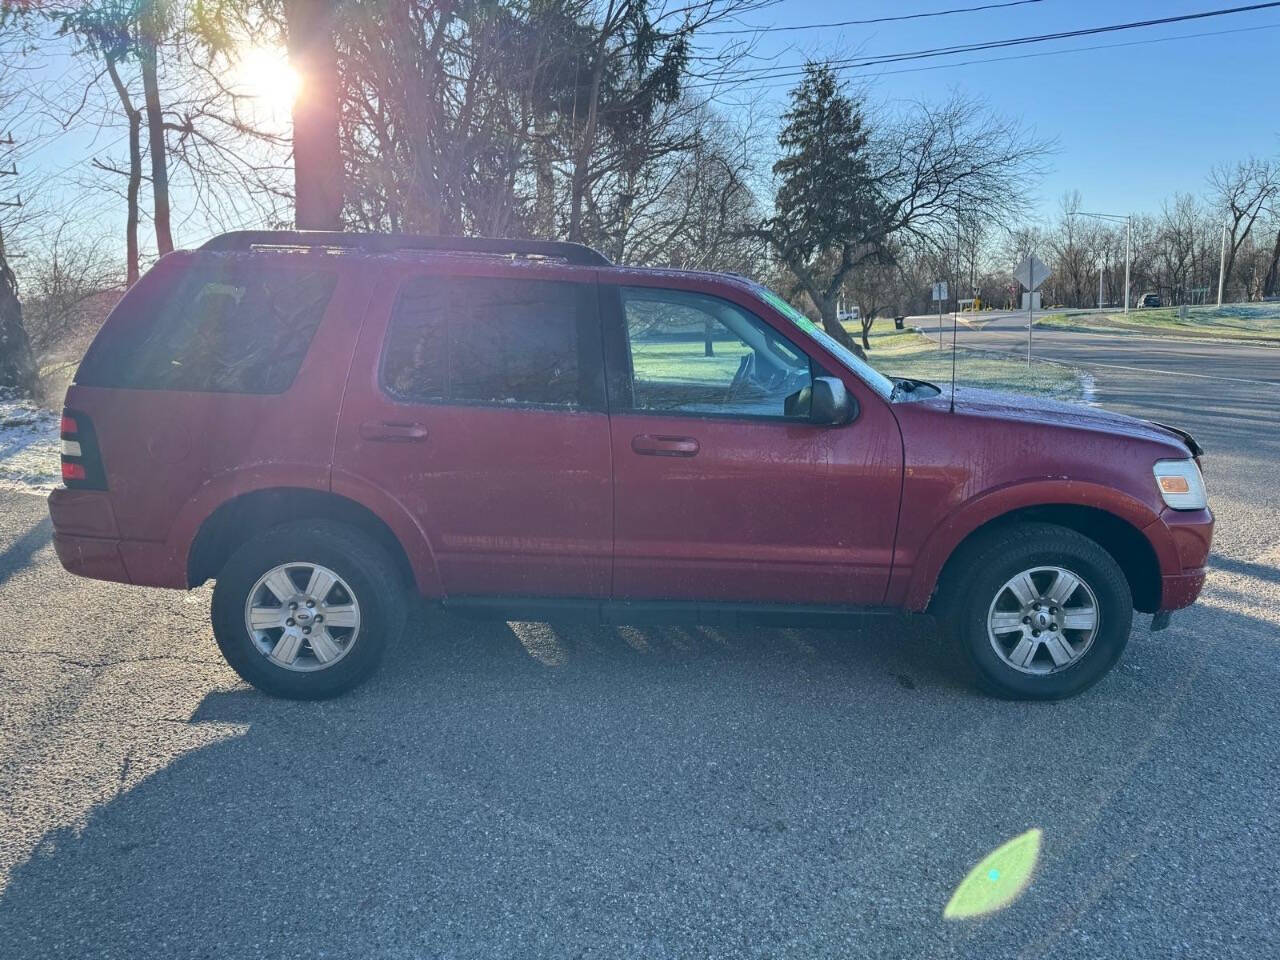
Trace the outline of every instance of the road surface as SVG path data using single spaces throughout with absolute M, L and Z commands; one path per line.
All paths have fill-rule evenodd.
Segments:
M 1201 440 L 1220 531 L 1205 599 L 1158 635 L 1139 624 L 1122 665 L 1088 694 L 1066 703 L 997 703 L 955 683 L 944 655 L 919 628 L 862 631 L 599 629 L 541 624 L 475 624 L 424 611 L 374 682 L 335 703 L 297 704 L 270 700 L 243 686 L 220 661 L 207 626 L 208 595 L 132 589 L 67 577 L 55 563 L 42 498 L 0 492 L 0 956 L 20 958 L 459 957 L 1266 957 L 1280 936 L 1280 483 L 1280 351 L 1036 331 L 1038 352 L 1091 369 L 1102 405 L 1187 426 Z M 941 911 L 958 883 L 986 853 L 1033 826 L 1045 832 L 1041 859 L 1025 895 L 985 921 L 944 921 Z M 968 346 L 1018 349 L 1016 318 L 958 334 Z

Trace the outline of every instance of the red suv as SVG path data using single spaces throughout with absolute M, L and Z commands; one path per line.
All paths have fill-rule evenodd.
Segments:
M 64 485 L 49 497 L 57 552 L 68 571 L 112 581 L 185 589 L 214 578 L 212 629 L 227 660 L 248 682 L 276 695 L 323 698 L 365 679 L 402 625 L 412 590 L 452 608 L 526 619 L 582 615 L 598 622 L 823 623 L 906 611 L 934 613 L 975 679 L 996 695 L 1056 699 L 1089 687 L 1121 657 L 1135 610 L 1154 613 L 1157 629 L 1200 593 L 1212 530 L 1195 441 L 1179 430 L 1106 412 L 966 389 L 955 401 L 933 384 L 878 374 L 766 288 L 737 276 L 616 266 L 582 245 L 526 241 L 282 232 L 229 234 L 160 260 L 114 310 L 81 364 L 62 419 Z

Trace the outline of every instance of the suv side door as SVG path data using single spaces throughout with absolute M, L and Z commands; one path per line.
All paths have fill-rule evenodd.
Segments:
M 890 572 L 902 479 L 902 448 L 898 425 L 887 405 L 847 369 L 813 358 L 822 352 L 778 316 L 772 325 L 761 316 L 773 310 L 728 283 L 723 288 L 636 273 L 614 285 L 600 278 L 614 452 L 615 526 L 614 598 L 862 605 L 880 605 L 884 600 Z M 785 398 L 810 384 L 813 376 L 838 376 L 860 407 L 854 421 L 839 427 L 812 424 L 805 410 L 786 411 Z
M 355 492 L 370 485 L 406 509 L 426 536 L 445 593 L 605 598 L 610 584 L 612 537 L 611 458 L 594 269 L 440 255 L 390 266 L 375 298 L 354 359 L 334 457 L 334 490 Z

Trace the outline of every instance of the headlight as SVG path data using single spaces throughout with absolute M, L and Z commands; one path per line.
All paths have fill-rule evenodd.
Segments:
M 1181 510 L 1193 510 L 1204 509 L 1207 504 L 1205 486 L 1201 472 L 1193 458 L 1182 460 L 1161 460 L 1154 464 L 1153 471 L 1158 488 L 1165 503 L 1171 508 Z

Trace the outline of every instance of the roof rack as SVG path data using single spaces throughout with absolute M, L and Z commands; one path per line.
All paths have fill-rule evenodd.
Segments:
M 591 266 L 613 266 L 612 262 L 598 251 L 579 243 L 498 238 L 431 236 L 410 234 L 299 230 L 261 231 L 248 230 L 224 233 L 207 241 L 200 249 L 214 251 L 243 251 L 258 247 L 306 248 L 339 248 L 381 253 L 412 250 L 557 259 L 571 264 Z

